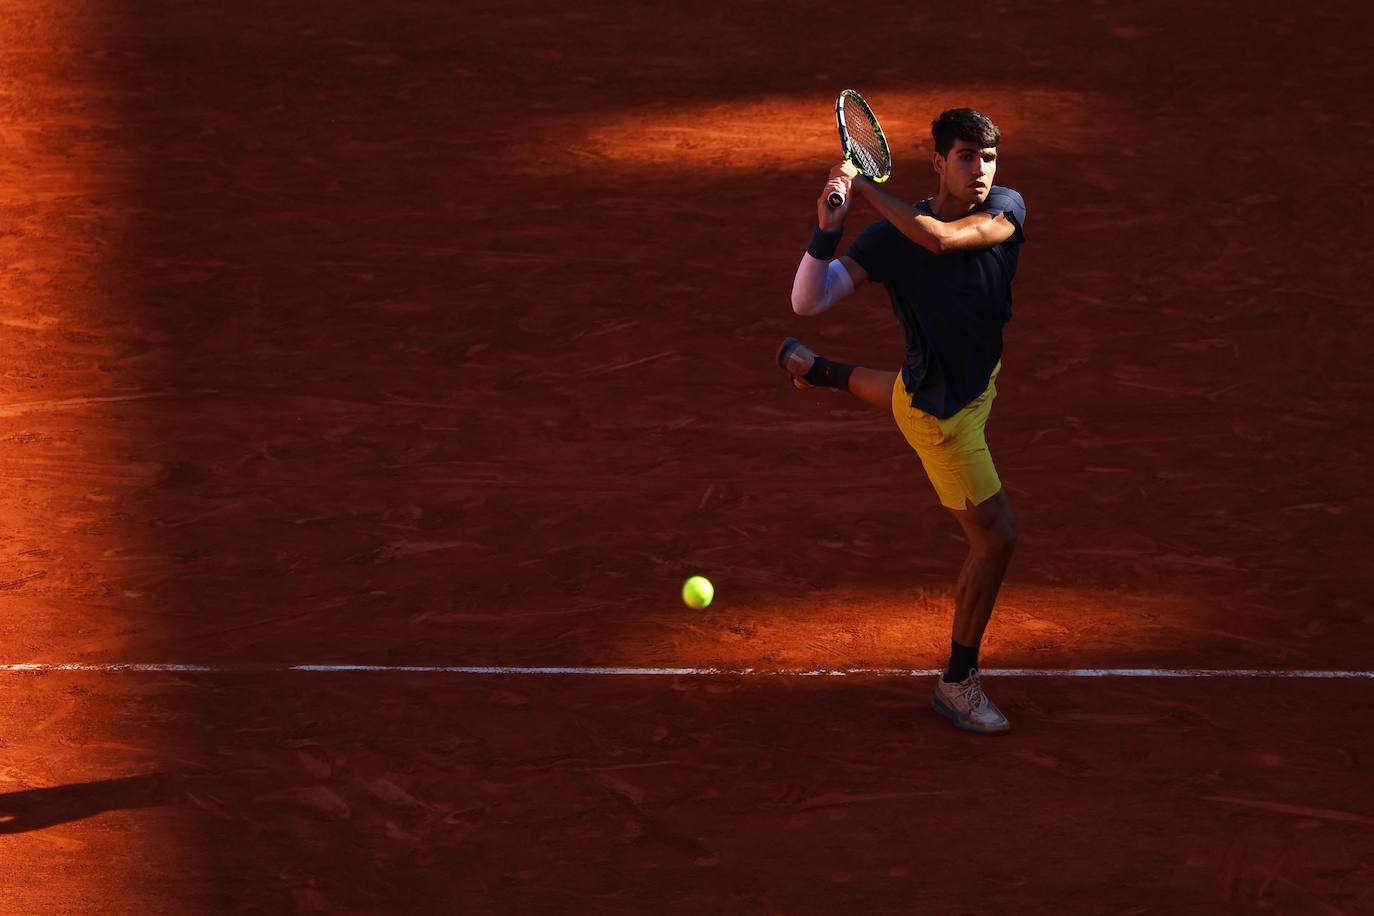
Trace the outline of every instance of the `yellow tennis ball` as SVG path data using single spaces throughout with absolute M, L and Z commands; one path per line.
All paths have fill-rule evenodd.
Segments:
M 685 604 L 695 609 L 701 609 L 707 607 L 714 598 L 714 587 L 709 580 L 701 576 L 692 576 L 686 580 L 682 588 L 682 597 Z

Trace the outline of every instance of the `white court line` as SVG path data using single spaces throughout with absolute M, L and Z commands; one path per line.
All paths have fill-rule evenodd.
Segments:
M 309 673 L 423 673 L 487 675 L 576 676 L 755 676 L 778 677 L 920 677 L 938 675 L 943 669 L 860 668 L 842 669 L 773 669 L 693 667 L 620 667 L 606 666 L 572 667 L 373 665 L 353 664 L 251 665 L 217 666 L 183 664 L 117 663 L 15 663 L 0 665 L 0 671 L 58 672 L 63 671 L 101 672 L 268 673 L 304 672 Z M 1024 668 L 981 669 L 986 677 L 1208 678 L 1361 679 L 1374 679 L 1374 671 L 1338 670 L 1110 668 L 1044 669 Z

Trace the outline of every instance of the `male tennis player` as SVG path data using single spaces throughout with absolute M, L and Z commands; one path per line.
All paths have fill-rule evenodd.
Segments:
M 971 108 L 945 110 L 932 124 L 937 194 L 913 206 L 883 191 L 845 162 L 833 168 L 817 203 L 818 225 L 796 272 L 791 306 L 798 315 L 819 315 L 868 280 L 884 284 L 905 334 L 905 358 L 899 374 L 827 360 L 792 338 L 785 340 L 776 357 L 798 388 L 827 387 L 842 390 L 891 413 L 919 458 L 941 502 L 961 525 L 970 547 L 957 584 L 950 660 L 934 692 L 933 707 L 960 728 L 984 734 L 1006 734 L 1010 722 L 982 691 L 977 665 L 979 647 L 1016 541 L 1012 511 L 985 442 L 984 430 L 994 398 L 1003 345 L 1002 328 L 1011 318 L 1011 290 L 1027 211 L 1017 191 L 994 185 L 1000 131 L 988 118 Z M 863 230 L 841 257 L 835 259 L 853 187 L 884 217 Z M 832 210 L 825 200 L 833 190 L 845 194 L 845 204 Z

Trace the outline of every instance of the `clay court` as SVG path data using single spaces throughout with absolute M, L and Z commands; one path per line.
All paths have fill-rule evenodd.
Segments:
M 763 2 L 653 10 L 632 4 L 73 2 L 10 0 L 0 18 L 0 663 L 0 911 L 7 913 L 469 913 L 473 914 L 1374 913 L 1374 642 L 1371 435 L 1371 14 L 1359 4 L 1054 3 L 905 6 L 870 16 L 830 5 Z M 928 670 L 943 665 L 963 541 L 890 418 L 834 391 L 794 392 L 772 358 L 788 334 L 847 361 L 896 369 L 902 336 L 882 289 L 869 289 L 819 319 L 793 316 L 787 298 L 826 171 L 838 157 L 832 101 L 848 85 L 870 98 L 894 146 L 893 193 L 914 201 L 933 192 L 928 123 L 943 107 L 975 105 L 1003 128 L 998 181 L 1023 193 L 1030 211 L 989 440 L 1017 516 L 1020 544 L 982 650 L 988 690 L 1015 725 L 1006 739 L 965 735 L 931 712 Z M 717 600 L 694 612 L 677 595 L 689 574 L 710 576 Z M 873 216 L 856 207 L 849 238 Z

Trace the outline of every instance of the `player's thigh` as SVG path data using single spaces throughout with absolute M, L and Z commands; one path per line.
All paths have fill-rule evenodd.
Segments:
M 891 398 L 892 414 L 897 425 L 911 447 L 919 453 L 924 449 L 936 449 L 944 442 L 946 433 L 937 418 L 911 405 L 911 399 L 904 386 L 899 372 L 891 387 Z
M 963 530 L 971 543 L 989 549 L 1007 550 L 1015 546 L 1016 536 L 1015 523 L 1008 495 L 1004 488 L 977 505 L 968 504 L 963 510 L 950 509 L 951 513 Z
M 962 511 L 980 505 L 1002 490 L 1002 485 L 985 440 L 984 431 L 996 390 L 991 383 L 983 395 L 953 417 L 940 419 L 913 407 L 899 377 L 893 388 L 893 417 L 904 436 L 920 458 L 942 505 L 953 511 Z

